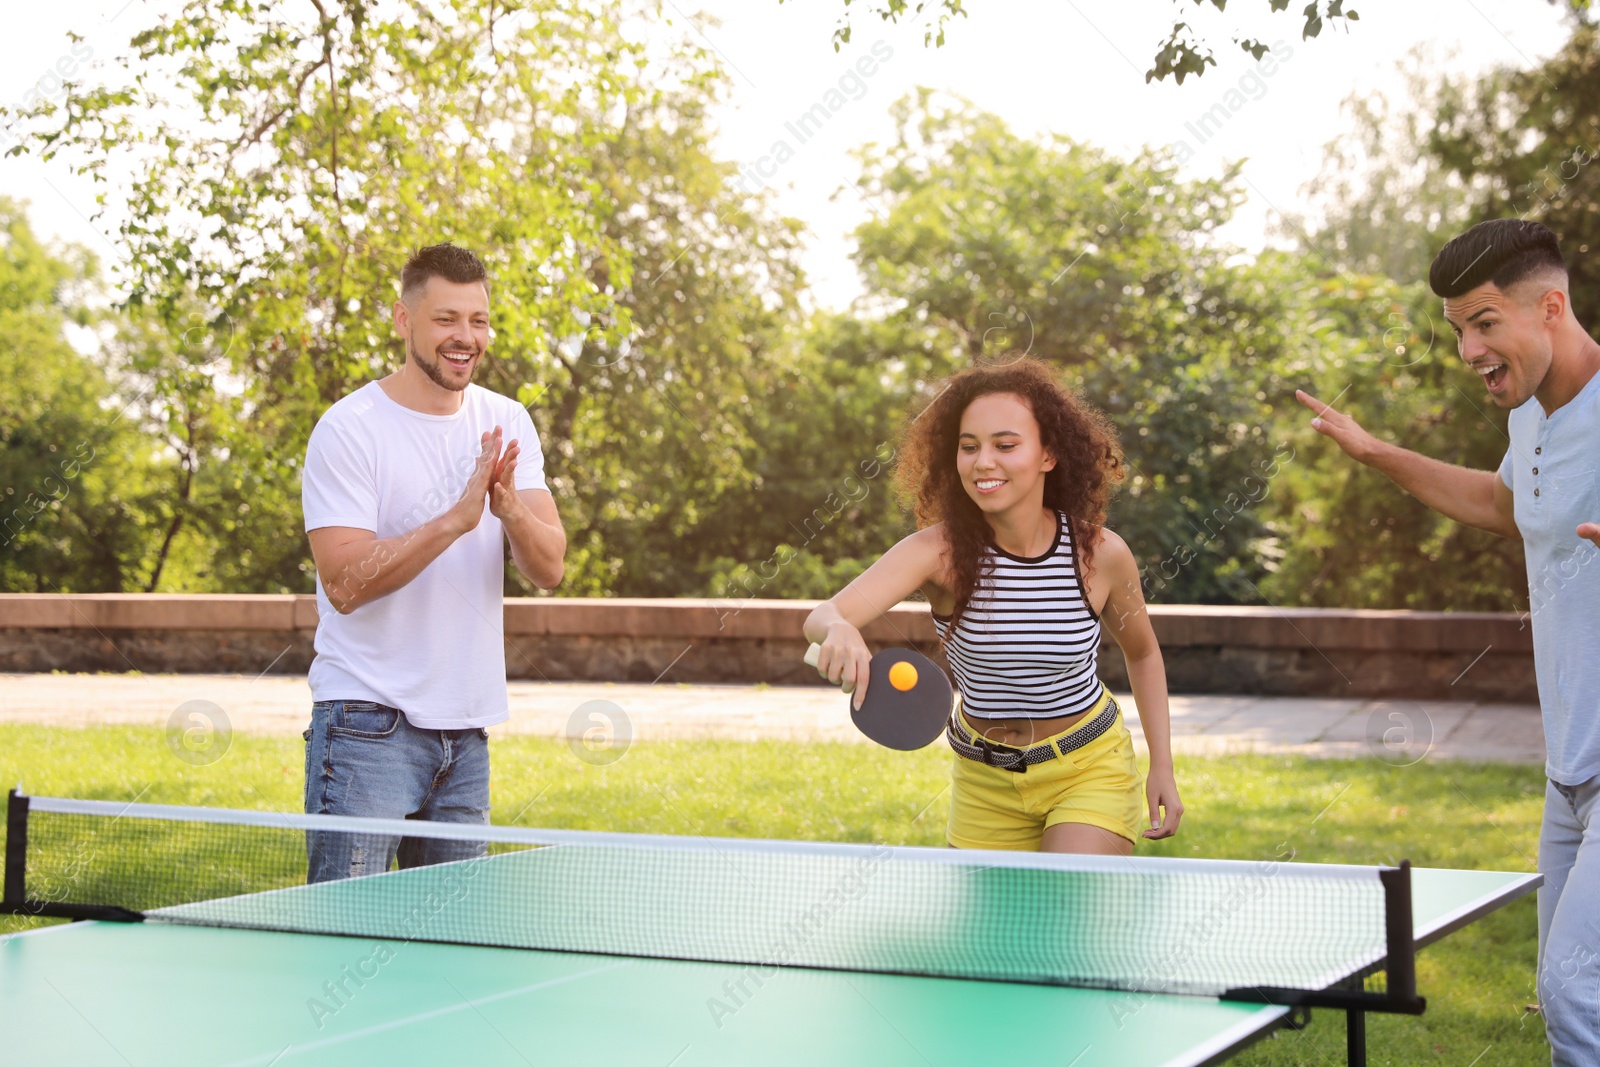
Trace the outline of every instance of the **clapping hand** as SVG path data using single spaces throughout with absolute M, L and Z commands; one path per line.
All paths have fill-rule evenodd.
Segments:
M 500 457 L 492 478 L 488 485 L 489 505 L 492 514 L 503 522 L 514 521 L 526 510 L 526 506 L 518 495 L 515 482 L 515 470 L 520 451 L 519 441 L 513 440 L 508 444 Z

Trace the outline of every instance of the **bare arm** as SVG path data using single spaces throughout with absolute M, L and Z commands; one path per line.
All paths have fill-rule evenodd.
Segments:
M 400 536 L 378 539 L 374 531 L 345 527 L 322 527 L 309 532 L 310 546 L 319 579 L 335 610 L 344 615 L 406 585 L 461 536 L 475 528 L 480 520 L 500 449 L 499 430 L 485 436 L 473 472 L 460 499 L 447 512 Z
M 551 589 L 558 585 L 564 575 L 565 534 L 552 495 L 544 489 L 516 490 L 515 472 L 521 444 L 514 440 L 508 447 L 488 492 L 491 513 L 501 520 L 509 542 L 513 561 L 520 573 L 539 588 Z
M 559 585 L 564 575 L 564 557 L 567 541 L 552 495 L 545 489 L 516 491 L 522 507 L 513 514 L 502 517 L 515 566 L 531 582 L 541 589 L 552 589 Z
M 1137 564 L 1130 549 L 1120 537 L 1108 530 L 1102 532 L 1092 565 L 1110 592 L 1101 611 L 1102 626 L 1123 652 L 1137 710 L 1151 760 L 1146 789 L 1151 828 L 1143 833 L 1147 839 L 1169 838 L 1177 832 L 1184 809 L 1177 791 L 1170 738 L 1170 713 L 1164 661 L 1143 599 Z
M 1512 495 L 1496 473 L 1456 466 L 1377 440 L 1348 416 L 1335 411 L 1303 391 L 1295 391 L 1298 400 L 1318 415 L 1312 421 L 1313 429 L 1330 438 L 1350 457 L 1379 471 L 1424 504 L 1454 520 L 1514 540 L 1521 540 L 1514 518 Z
M 816 665 L 819 673 L 833 683 L 841 685 L 845 692 L 855 692 L 857 708 L 865 695 L 871 657 L 859 630 L 935 578 L 941 565 L 943 538 L 938 526 L 913 533 L 900 541 L 839 593 L 813 610 L 804 623 L 804 634 L 810 642 L 823 646 Z
M 452 527 L 447 513 L 404 535 L 379 540 L 373 531 L 342 527 L 324 527 L 309 532 L 310 545 L 319 578 L 332 605 L 341 614 L 347 614 L 408 584 L 461 535 Z

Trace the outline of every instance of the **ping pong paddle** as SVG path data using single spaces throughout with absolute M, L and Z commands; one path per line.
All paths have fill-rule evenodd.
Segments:
M 920 750 L 940 736 L 951 712 L 953 700 L 952 685 L 943 670 L 926 656 L 909 649 L 891 647 L 872 656 L 865 695 L 860 708 L 855 708 L 852 699 L 851 719 L 864 736 L 888 748 L 904 751 Z M 816 667 L 821 645 L 812 644 L 804 657 L 806 664 Z

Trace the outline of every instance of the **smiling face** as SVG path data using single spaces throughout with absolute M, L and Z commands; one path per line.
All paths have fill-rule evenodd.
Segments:
M 406 342 L 407 360 L 440 388 L 454 393 L 465 390 L 489 342 L 488 292 L 481 282 L 455 283 L 440 277 L 431 277 L 409 303 L 404 301 L 395 305 L 395 326 Z
M 1494 405 L 1508 409 L 1519 407 L 1536 393 L 1551 368 L 1553 328 L 1561 322 L 1565 293 L 1536 277 L 1518 283 L 1503 291 L 1489 281 L 1458 297 L 1444 300 L 1444 314 L 1456 335 L 1461 358 L 1480 376 Z
M 962 413 L 956 465 L 966 491 L 985 513 L 996 513 L 1024 503 L 1037 508 L 1042 500 L 1045 473 L 1055 468 L 1056 462 L 1043 447 L 1039 426 L 1027 401 L 1015 394 L 987 394 L 972 401 Z

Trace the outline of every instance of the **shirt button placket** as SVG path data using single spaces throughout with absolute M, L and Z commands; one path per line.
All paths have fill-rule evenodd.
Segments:
M 1539 478 L 1540 467 L 1532 466 L 1531 471 L 1534 481 L 1533 495 L 1536 508 L 1542 496 Z M 1537 440 L 1539 441 L 1534 450 L 1536 456 L 1542 456 L 1542 442 L 1547 431 L 1547 426 L 1542 425 Z

